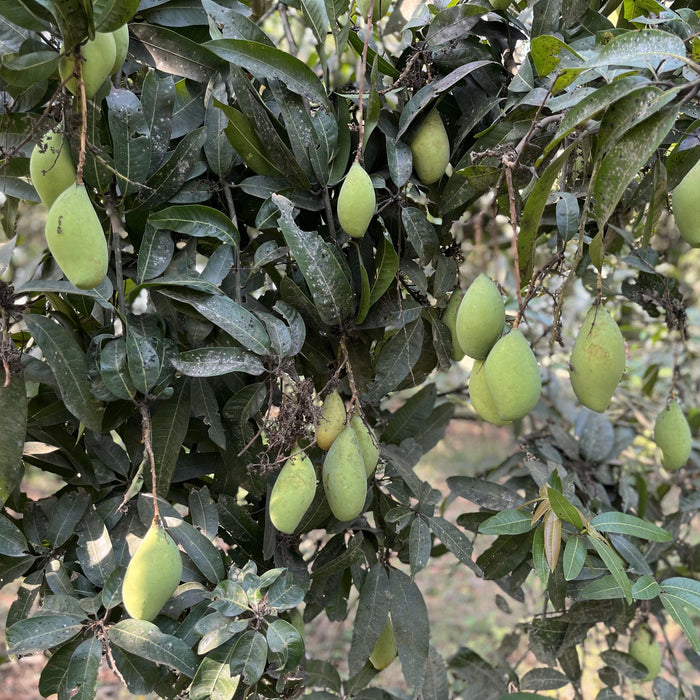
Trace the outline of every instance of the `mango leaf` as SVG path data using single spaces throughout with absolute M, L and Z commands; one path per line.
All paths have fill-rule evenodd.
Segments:
M 77 527 L 85 514 L 91 502 L 89 494 L 81 491 L 66 491 L 59 497 L 49 521 L 45 537 L 49 542 L 52 548 L 60 547 L 74 535 Z
M 264 367 L 261 361 L 254 355 L 240 348 L 220 347 L 209 347 L 185 351 L 170 360 L 172 364 L 178 371 L 187 376 L 198 377 L 207 377 L 224 375 L 233 372 L 242 372 L 252 375 L 261 375 L 264 371 Z
M 96 30 L 103 32 L 110 32 L 119 28 L 132 19 L 138 8 L 139 4 L 139 0 L 96 0 L 93 4 L 93 13 L 95 26 Z
M 230 667 L 232 675 L 240 675 L 247 686 L 253 685 L 262 677 L 267 659 L 267 643 L 264 636 L 256 630 L 247 630 L 237 640 L 231 654 Z
M 700 653 L 700 639 L 694 623 L 682 604 L 676 597 L 667 595 L 663 592 L 659 594 L 659 598 L 664 607 L 673 619 L 679 624 L 690 643 L 696 653 Z
M 279 227 L 309 287 L 316 308 L 323 322 L 329 325 L 338 325 L 352 313 L 354 301 L 352 287 L 338 259 L 318 233 L 303 231 L 296 225 L 293 216 L 292 203 L 286 198 L 280 195 L 272 195 L 272 200 L 280 210 Z
M 587 549 L 583 538 L 576 536 L 570 536 L 566 542 L 563 558 L 563 564 L 564 576 L 567 581 L 574 580 L 580 573 L 585 563 L 587 553 Z
M 9 654 L 18 655 L 45 651 L 66 642 L 74 637 L 82 631 L 83 625 L 81 620 L 70 615 L 54 614 L 44 614 L 17 621 L 6 630 L 6 637 Z
M 220 39 L 207 42 L 203 46 L 217 56 L 226 61 L 249 71 L 259 79 L 270 77 L 280 80 L 292 91 L 320 104 L 330 112 L 331 108 L 324 86 L 314 72 L 302 61 L 286 52 L 261 43 L 236 39 Z
M 603 539 L 589 535 L 588 539 L 608 569 L 622 591 L 624 596 L 628 603 L 632 601 L 632 588 L 631 583 L 625 572 L 622 561 L 617 553 Z
M 387 235 L 383 235 L 377 247 L 377 258 L 375 262 L 375 278 L 371 286 L 369 303 L 370 307 L 380 299 L 395 280 L 399 265 L 399 258 L 393 246 L 391 239 Z
M 190 700 L 230 700 L 234 697 L 240 678 L 231 674 L 229 658 L 220 659 L 220 653 L 215 652 L 203 659 L 198 668 L 189 691 Z
M 131 654 L 123 650 L 116 646 L 112 646 L 112 654 L 114 658 L 116 667 L 124 679 L 127 688 L 133 695 L 140 695 L 150 693 L 154 688 L 160 674 L 159 667 L 150 661 L 135 654 Z
M 297 668 L 303 656 L 304 646 L 300 633 L 294 626 L 285 620 L 278 618 L 269 623 L 266 636 L 269 651 L 274 655 L 276 663 L 274 665 L 275 671 L 293 670 Z
M 647 162 L 672 128 L 678 114 L 678 105 L 673 105 L 642 121 L 627 132 L 608 152 L 604 157 L 597 172 L 592 188 L 593 204 L 592 211 L 600 229 L 606 224 L 619 202 L 628 185 L 633 178 Z
M 481 523 L 479 530 L 480 534 L 489 535 L 512 535 L 521 534 L 530 531 L 533 527 L 531 514 L 518 509 L 509 509 L 500 512 Z
M 48 78 L 58 69 L 58 57 L 55 51 L 49 49 L 11 56 L 5 55 L 3 63 L 0 69 L 0 76 L 9 85 L 25 88 Z
M 671 541 L 672 537 L 671 533 L 647 521 L 627 513 L 611 512 L 606 512 L 598 515 L 593 518 L 591 522 L 592 526 L 599 531 L 628 535 L 647 540 L 661 542 Z
M 577 508 L 570 503 L 563 494 L 555 489 L 547 488 L 547 497 L 551 507 L 558 517 L 570 523 L 580 530 L 583 526 L 583 521 L 580 513 Z
M 570 680 L 566 675 L 552 668 L 534 668 L 524 674 L 520 679 L 520 687 L 526 690 L 555 690 L 563 687 L 569 684 Z
M 416 690 L 422 688 L 426 663 L 429 653 L 429 621 L 424 599 L 416 583 L 404 573 L 396 569 L 390 569 L 389 574 L 390 610 L 398 653 L 404 677 L 409 688 Z
M 137 281 L 142 282 L 157 277 L 165 271 L 172 260 L 175 247 L 172 236 L 168 230 L 159 230 L 152 226 L 147 224 L 140 244 L 137 265 Z
M 58 691 L 59 697 L 69 697 L 73 700 L 92 700 L 95 696 L 98 673 L 103 651 L 102 642 L 93 636 L 83 642 L 73 651 L 64 676 L 61 680 Z
M 55 17 L 66 52 L 70 51 L 87 37 L 91 24 L 92 16 L 87 14 L 86 8 L 80 0 L 52 0 L 49 4 L 51 10 Z
M 461 562 L 469 567 L 480 577 L 484 574 L 472 559 L 473 548 L 470 540 L 459 528 L 447 519 L 438 516 L 428 517 L 428 522 L 433 533 L 448 550 Z
M 173 206 L 151 213 L 147 221 L 157 229 L 164 229 L 195 237 L 212 237 L 237 249 L 240 238 L 238 231 L 230 218 L 218 210 L 204 205 L 181 205 Z
M 429 383 L 414 394 L 398 409 L 392 414 L 380 439 L 380 442 L 400 444 L 404 439 L 415 436 L 425 423 L 432 412 L 436 401 L 437 389 L 434 383 Z
M 132 619 L 125 619 L 109 628 L 108 633 L 109 641 L 113 644 L 127 652 L 148 660 L 174 669 L 191 678 L 195 675 L 198 665 L 198 657 L 180 638 L 164 633 L 154 624 L 147 621 Z
M 439 242 L 433 225 L 429 222 L 425 213 L 421 210 L 415 207 L 406 207 L 402 209 L 401 217 L 404 228 L 409 241 L 419 258 L 421 264 L 426 264 L 433 260 L 439 248 Z
M 452 476 L 447 478 L 447 483 L 452 493 L 489 510 L 499 510 L 512 509 L 524 503 L 524 498 L 516 492 L 505 486 L 474 477 L 460 476 Z
M 92 396 L 88 379 L 88 368 L 85 354 L 71 333 L 64 327 L 44 316 L 25 314 L 24 319 L 29 331 L 41 349 L 58 385 L 61 397 L 67 409 L 88 428 L 97 432 L 101 432 L 102 416 L 102 407 Z
M 220 552 L 211 540 L 189 523 L 181 519 L 166 517 L 165 522 L 168 527 L 168 531 L 176 542 L 180 545 L 197 568 L 210 582 L 215 584 L 225 578 L 225 572 Z
M 24 535 L 15 524 L 10 521 L 5 515 L 0 515 L 0 555 L 12 557 L 22 557 L 27 553 L 28 547 L 27 541 Z
M 23 371 L 8 375 L 0 368 L 0 418 L 3 427 L 0 433 L 0 453 L 3 457 L 0 461 L 0 505 L 4 504 L 15 489 L 19 486 L 22 476 L 22 456 L 24 448 L 27 418 L 27 404 L 26 387 Z
M 632 593 L 635 600 L 650 600 L 658 596 L 662 589 L 658 582 L 651 575 L 643 575 L 633 583 Z
M 82 520 L 77 531 L 78 539 L 77 554 L 83 574 L 96 586 L 103 587 L 116 567 L 116 562 L 110 536 L 104 521 L 93 508 L 89 507 Z
M 627 678 L 640 680 L 649 672 L 644 665 L 629 654 L 615 649 L 607 649 L 600 653 L 601 660 L 608 666 L 615 669 L 619 673 Z
M 308 27 L 310 27 L 318 44 L 321 45 L 325 43 L 329 27 L 329 19 L 324 0 L 301 0 L 300 5 Z
M 533 538 L 532 547 L 532 557 L 534 570 L 543 585 L 547 585 L 549 579 L 550 571 L 545 552 L 544 529 L 544 524 L 540 522 L 536 528 Z
M 425 520 L 421 516 L 413 519 L 410 527 L 409 540 L 409 560 L 411 576 L 414 576 L 428 564 L 430 558 L 431 544 L 430 528 Z
M 181 448 L 183 444 L 189 423 L 190 411 L 189 389 L 186 379 L 180 379 L 175 383 L 173 396 L 169 399 L 161 402 L 154 409 L 151 420 L 152 426 L 152 443 L 155 460 L 157 492 L 163 497 L 167 494 Z
M 679 603 L 692 607 L 696 613 L 700 612 L 700 582 L 684 577 L 673 577 L 663 581 L 661 585 L 664 595 L 668 598 L 673 598 L 678 599 Z
M 593 581 L 584 587 L 581 594 L 582 599 L 587 600 L 597 600 L 620 599 L 624 597 L 624 592 L 613 575 L 609 574 Z
M 151 156 L 151 140 L 150 133 L 142 105 L 138 97 L 131 90 L 116 88 L 111 90 L 106 99 L 108 107 L 108 119 L 113 145 L 113 161 L 118 174 L 118 184 L 121 194 L 125 196 L 138 191 L 149 175 Z

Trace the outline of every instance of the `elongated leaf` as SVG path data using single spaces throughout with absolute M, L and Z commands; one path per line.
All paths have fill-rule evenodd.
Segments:
M 406 438 L 414 437 L 426 422 L 433 410 L 436 401 L 437 391 L 435 384 L 431 383 L 423 387 L 409 398 L 400 408 L 393 413 L 381 437 L 381 442 L 399 444 Z
M 407 207 L 402 209 L 401 218 L 409 241 L 416 252 L 421 263 L 425 264 L 433 259 L 439 247 L 437 235 L 433 226 L 428 220 L 426 214 L 421 210 L 415 207 Z
M 22 557 L 27 553 L 28 545 L 24 535 L 15 524 L 10 521 L 6 516 L 0 514 L 0 555 L 12 557 Z
M 270 623 L 267 630 L 266 637 L 269 650 L 275 657 L 271 660 L 276 671 L 293 670 L 297 668 L 303 656 L 304 646 L 300 633 L 294 626 L 285 620 L 278 618 Z
M 261 375 L 264 371 L 264 367 L 259 359 L 254 355 L 239 348 L 219 347 L 207 347 L 183 352 L 170 360 L 173 366 L 181 373 L 192 377 L 205 377 L 218 376 L 235 372 L 242 372 L 252 375 Z
M 615 551 L 603 540 L 598 537 L 594 537 L 589 535 L 588 539 L 614 578 L 624 595 L 628 603 L 632 601 L 632 588 L 631 583 L 625 572 L 622 561 Z
M 156 484 L 159 495 L 166 496 L 185 437 L 189 423 L 190 409 L 189 387 L 186 380 L 182 379 L 176 383 L 173 396 L 168 400 L 162 402 L 155 409 L 152 416 L 152 441 L 156 470 Z
M 166 270 L 172 259 L 175 247 L 173 239 L 169 231 L 156 229 L 152 226 L 147 225 L 139 249 L 137 268 L 137 278 L 139 282 L 155 278 Z
M 212 583 L 217 583 L 225 578 L 225 572 L 220 552 L 214 544 L 203 534 L 189 523 L 181 519 L 165 517 L 165 521 L 169 532 L 177 543 L 182 546 L 185 552 L 202 574 Z
M 584 600 L 596 600 L 621 599 L 624 597 L 624 593 L 614 576 L 610 574 L 595 580 L 586 586 L 583 590 L 581 595 Z
M 235 39 L 221 39 L 208 42 L 203 45 L 215 55 L 237 66 L 244 68 L 261 80 L 271 76 L 281 81 L 292 91 L 321 104 L 330 111 L 331 106 L 322 83 L 313 71 L 299 59 L 279 49 L 260 43 Z
M 547 562 L 551 571 L 554 571 L 559 560 L 561 545 L 561 520 L 552 509 L 545 516 L 543 521 L 544 529 L 544 549 Z
M 126 619 L 119 622 L 108 630 L 109 641 L 127 652 L 156 663 L 165 665 L 178 671 L 191 678 L 195 675 L 198 665 L 198 659 L 195 653 L 180 639 L 172 635 L 164 633 L 153 623 L 141 620 Z
M 78 530 L 78 541 L 77 554 L 83 572 L 90 582 L 100 587 L 104 586 L 109 577 L 116 568 L 116 562 L 110 536 L 104 521 L 93 508 L 88 508 Z
M 454 494 L 489 510 L 501 510 L 514 508 L 523 504 L 524 500 L 521 495 L 505 486 L 474 477 L 460 476 L 452 476 L 447 479 L 448 486 Z
M 518 509 L 508 509 L 500 512 L 484 521 L 479 528 L 479 533 L 487 535 L 512 535 L 525 533 L 532 529 L 533 526 L 531 514 Z
M 520 687 L 527 690 L 553 690 L 561 688 L 569 684 L 570 680 L 566 675 L 555 669 L 549 668 L 533 668 L 522 676 L 520 680 Z
M 628 131 L 608 152 L 601 163 L 592 189 L 593 197 L 593 214 L 601 228 L 605 225 L 615 209 L 629 183 L 647 162 L 673 126 L 678 113 L 678 105 L 673 105 L 646 119 Z
M 264 636 L 255 630 L 247 630 L 237 640 L 231 656 L 230 666 L 232 675 L 241 675 L 246 685 L 254 685 L 263 674 L 267 658 L 267 643 Z
M 97 638 L 93 636 L 80 644 L 72 654 L 63 679 L 59 687 L 59 697 L 69 697 L 73 700 L 92 700 L 95 696 L 98 673 L 103 651 L 102 642 Z
M 391 598 L 390 609 L 398 653 L 403 673 L 409 688 L 418 689 L 422 687 L 426 663 L 429 653 L 429 624 L 427 611 L 423 597 L 417 585 L 404 573 L 396 569 L 391 569 L 389 573 L 389 587 Z
M 26 388 L 23 371 L 8 375 L 0 369 L 0 419 L 2 423 L 2 429 L 0 433 L 0 481 L 0 505 L 4 504 L 11 494 L 20 484 L 22 473 L 22 456 L 24 447 L 27 418 L 27 403 Z
M 41 349 L 58 385 L 65 407 L 88 428 L 100 432 L 102 420 L 102 410 L 100 404 L 91 396 L 88 378 L 88 368 L 85 354 L 71 333 L 62 326 L 43 316 L 26 314 L 24 320 L 31 334 Z
M 139 0 L 96 0 L 93 4 L 93 14 L 96 29 L 102 32 L 110 32 L 119 28 L 132 19 L 138 8 L 139 4 Z
M 119 175 L 118 184 L 121 192 L 124 196 L 138 191 L 149 175 L 151 156 L 151 142 L 150 133 L 142 105 L 137 96 L 129 90 L 119 88 L 111 91 L 107 98 L 109 126 L 114 146 L 113 157 L 115 167 Z
M 375 278 L 371 285 L 370 298 L 369 303 L 370 307 L 379 300 L 395 280 L 399 265 L 399 259 L 392 242 L 390 238 L 385 235 L 381 239 L 378 245 L 376 264 L 376 271 Z
M 352 288 L 338 260 L 318 233 L 303 231 L 297 226 L 293 218 L 292 203 L 282 195 L 273 195 L 272 200 L 280 210 L 279 227 L 308 285 L 316 307 L 323 322 L 329 325 L 338 325 L 352 313 L 354 301 Z
M 79 634 L 83 628 L 82 620 L 69 615 L 53 614 L 46 614 L 18 621 L 9 627 L 6 631 L 6 636 L 8 648 L 8 653 L 17 655 L 44 651 L 64 643 Z
M 205 657 L 198 668 L 189 691 L 190 700 L 231 700 L 234 696 L 238 685 L 239 677 L 231 675 L 229 658 L 219 661 L 218 654 Z
M 361 589 L 356 618 L 353 628 L 353 634 L 348 661 L 351 675 L 358 673 L 369 658 L 382 632 L 389 613 L 389 579 L 386 569 L 380 562 L 376 562 L 369 570 Z
M 672 535 L 668 531 L 640 518 L 627 513 L 607 512 L 596 516 L 591 520 L 591 525 L 601 532 L 608 532 L 628 535 L 648 540 L 662 542 L 666 542 L 672 540 Z
M 687 638 L 691 644 L 695 652 L 700 653 L 700 640 L 695 625 L 683 606 L 677 599 L 662 592 L 658 595 L 664 607 L 675 621 L 679 624 Z
M 213 237 L 237 249 L 240 238 L 238 231 L 230 218 L 218 210 L 204 205 L 183 205 L 168 207 L 157 212 L 151 213 L 147 221 L 157 229 L 165 229 L 196 237 Z
M 409 560 L 411 575 L 413 576 L 425 567 L 430 559 L 431 543 L 430 529 L 426 521 L 419 517 L 414 519 L 411 524 L 409 536 Z
M 564 576 L 567 581 L 574 580 L 580 573 L 585 563 L 587 549 L 584 541 L 581 537 L 575 536 L 570 536 L 567 541 L 565 546 L 563 558 L 563 564 Z
M 480 577 L 483 573 L 472 559 L 472 554 L 473 548 L 470 540 L 459 528 L 447 519 L 437 516 L 428 518 L 429 525 L 433 533 L 442 543 L 459 561 L 468 566 Z
M 547 488 L 547 497 L 552 508 L 559 518 L 572 524 L 579 529 L 583 527 L 583 523 L 581 515 L 577 508 L 570 503 L 557 489 Z
M 59 547 L 75 534 L 77 526 L 83 518 L 90 504 L 90 497 L 88 493 L 77 491 L 66 491 L 59 498 L 49 521 L 45 537 L 50 543 L 52 547 Z
M 375 366 L 375 377 L 366 391 L 366 398 L 371 401 L 380 399 L 399 385 L 413 369 L 420 356 L 423 345 L 424 328 L 422 318 L 403 327 L 382 347 Z
M 634 582 L 632 589 L 632 593 L 635 600 L 650 600 L 658 596 L 662 591 L 661 587 L 653 577 L 649 575 L 644 575 Z

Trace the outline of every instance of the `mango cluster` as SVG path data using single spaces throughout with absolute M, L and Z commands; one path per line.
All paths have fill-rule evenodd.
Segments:
M 82 73 L 86 97 L 90 99 L 95 96 L 106 79 L 120 70 L 127 56 L 129 41 L 128 25 L 124 24 L 115 31 L 106 33 L 96 32 L 94 38 L 87 41 L 80 48 L 80 59 L 82 63 Z M 75 58 L 64 51 L 59 60 L 59 75 L 69 91 L 74 95 L 78 95 L 78 84 L 74 75 L 75 65 Z
M 155 618 L 176 589 L 182 576 L 183 567 L 178 547 L 172 538 L 155 519 L 130 561 L 127 567 L 122 586 L 122 597 L 126 610 L 132 618 L 149 621 Z
M 503 336 L 505 321 L 505 306 L 500 292 L 494 283 L 485 274 L 480 274 L 463 295 L 459 290 L 453 293 L 441 318 L 451 331 L 453 343 L 453 358 L 459 359 L 466 354 L 475 360 L 469 380 L 469 392 L 473 408 L 481 418 L 495 425 L 505 425 L 530 413 L 537 404 L 541 391 L 541 377 L 537 360 L 522 332 L 515 327 Z
M 348 424 L 344 403 L 338 392 L 334 390 L 324 401 L 316 435 L 317 444 L 327 452 L 322 466 L 322 481 L 325 494 L 332 513 L 339 521 L 351 521 L 363 511 L 367 490 L 367 478 L 373 473 L 378 461 L 379 451 L 376 439 L 372 431 L 359 416 L 353 415 Z
M 34 148 L 30 158 L 30 173 L 34 187 L 48 210 L 45 228 L 46 241 L 52 255 L 70 282 L 79 289 L 91 289 L 99 285 L 106 276 L 108 264 L 108 250 L 102 225 L 94 209 L 84 184 L 78 183 L 68 140 L 65 135 L 54 129 L 46 133 Z

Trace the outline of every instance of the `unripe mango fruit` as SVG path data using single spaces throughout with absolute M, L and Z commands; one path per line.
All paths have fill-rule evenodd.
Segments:
M 391 4 L 391 0 L 375 0 L 373 9 L 372 18 L 373 22 L 378 22 L 388 11 Z M 370 4 L 369 0 L 358 0 L 358 8 L 362 17 L 367 19 L 369 12 L 369 8 Z
M 698 217 L 698 192 L 700 192 L 700 160 L 685 176 L 672 192 L 673 211 L 675 222 L 683 239 L 694 247 L 700 247 L 700 217 Z
M 372 665 L 378 670 L 382 670 L 390 665 L 397 655 L 397 650 L 393 626 L 388 616 L 387 620 L 380 636 L 369 658 Z
M 269 512 L 270 520 L 277 530 L 286 534 L 293 534 L 307 510 L 313 500 L 316 490 L 316 474 L 312 462 L 302 451 L 293 454 L 284 464 L 273 486 L 269 501 Z
M 534 354 L 522 332 L 516 328 L 498 340 L 485 360 L 483 369 L 486 386 L 496 408 L 497 413 L 501 420 L 506 421 L 518 420 L 528 414 L 537 404 L 541 391 L 541 377 L 539 367 Z
M 379 454 L 379 447 L 375 436 L 372 430 L 362 419 L 359 415 L 355 414 L 352 418 L 350 424 L 356 435 L 362 454 L 365 467 L 366 476 L 369 477 L 373 472 L 378 462 Z
M 376 197 L 370 176 L 358 162 L 354 162 L 344 180 L 339 193 L 337 204 L 337 212 L 338 220 L 342 228 L 353 238 L 362 238 L 365 233 L 374 214 L 376 203 Z
M 626 359 L 624 340 L 616 322 L 602 306 L 594 305 L 589 310 L 579 330 L 573 346 L 570 361 L 570 377 L 572 386 L 577 397 L 582 404 L 590 409 L 601 413 L 605 411 L 624 372 Z
M 102 226 L 90 200 L 84 185 L 74 183 L 59 195 L 49 210 L 46 221 L 45 234 L 49 250 L 69 281 L 75 286 L 81 289 L 91 289 L 99 285 L 106 275 L 108 263 L 108 250 Z
M 680 469 L 689 459 L 692 446 L 692 439 L 690 427 L 684 414 L 675 398 L 663 409 L 657 417 L 654 428 L 654 439 L 662 454 L 662 463 L 666 469 L 673 471 Z
M 434 108 L 427 116 L 417 131 L 410 144 L 413 160 L 413 166 L 419 178 L 423 184 L 428 185 L 438 181 L 444 173 L 449 162 L 450 150 L 449 139 L 442 120 L 438 111 Z
M 503 426 L 509 424 L 511 421 L 504 421 L 499 415 L 492 397 L 488 390 L 485 379 L 485 373 L 483 369 L 484 360 L 475 360 L 470 376 L 468 385 L 469 391 L 469 396 L 474 410 L 482 419 L 496 426 Z
M 68 140 L 64 135 L 53 129 L 42 136 L 41 140 L 33 149 L 30 158 L 30 172 L 32 183 L 44 205 L 49 209 L 58 196 L 76 181 L 76 170 L 74 166 Z
M 321 413 L 316 432 L 316 441 L 320 448 L 326 451 L 330 448 L 334 441 L 344 428 L 346 421 L 346 411 L 344 403 L 338 391 L 334 391 L 327 396 L 323 403 Z
M 460 344 L 457 337 L 456 323 L 457 313 L 463 298 L 465 294 L 464 290 L 458 289 L 453 291 L 442 314 L 441 320 L 447 326 L 450 331 L 452 342 L 452 349 L 451 358 L 455 361 L 459 361 L 464 357 L 465 353 Z
M 458 344 L 467 355 L 475 359 L 484 359 L 496 342 L 502 333 L 505 321 L 505 306 L 501 295 L 495 284 L 485 274 L 480 274 L 471 284 L 460 304 L 456 318 L 456 332 Z
M 113 75 L 121 69 L 126 59 L 129 46 L 129 35 L 128 24 L 124 24 L 118 29 L 111 32 L 115 45 L 115 59 L 109 75 Z
M 153 522 L 127 567 L 123 583 L 122 594 L 124 605 L 131 618 L 151 621 L 156 617 L 179 584 L 182 574 L 182 562 L 177 545 L 160 524 Z
M 115 40 L 112 33 L 105 33 L 95 32 L 95 38 L 86 42 L 80 49 L 82 60 L 82 72 L 86 96 L 89 100 L 94 96 L 112 71 L 116 61 L 116 49 Z M 73 55 L 62 55 L 59 59 L 59 73 L 62 81 L 66 81 L 66 87 L 72 94 L 77 95 L 79 91 L 76 78 L 71 76 L 75 67 Z
M 507 9 L 511 4 L 512 0 L 490 0 L 490 3 L 495 10 L 503 11 Z
M 645 666 L 649 673 L 641 680 L 642 682 L 652 680 L 657 676 L 661 668 L 662 658 L 662 651 L 660 646 L 656 640 L 648 624 L 644 623 L 635 626 L 631 633 L 628 651 L 630 655 Z
M 322 479 L 326 497 L 332 513 L 340 521 L 351 521 L 362 512 L 366 496 L 367 480 L 365 465 L 358 439 L 352 427 L 347 426 L 333 442 L 324 460 L 322 472 Z

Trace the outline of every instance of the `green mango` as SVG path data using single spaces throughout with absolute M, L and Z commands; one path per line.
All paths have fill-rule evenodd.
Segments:
M 359 443 L 365 466 L 366 477 L 370 477 L 377 465 L 379 456 L 379 446 L 373 431 L 366 424 L 358 414 L 352 416 L 350 424 L 355 433 Z
M 498 11 L 503 11 L 507 9 L 511 4 L 512 0 L 490 0 L 490 3 L 493 8 Z
M 283 533 L 293 534 L 314 498 L 316 490 L 316 474 L 312 462 L 302 451 L 293 454 L 284 464 L 273 486 L 268 504 L 270 520 L 277 530 Z
M 641 681 L 643 682 L 653 680 L 657 676 L 661 669 L 662 661 L 662 651 L 660 646 L 656 640 L 648 624 L 644 623 L 635 626 L 631 632 L 628 651 L 631 656 L 645 666 L 649 672 Z
M 85 91 L 87 99 L 91 99 L 110 75 L 116 62 L 116 48 L 115 39 L 112 33 L 105 33 L 95 32 L 95 38 L 86 42 L 79 50 L 83 61 L 82 66 L 83 80 L 85 84 Z M 72 94 L 77 95 L 79 91 L 76 78 L 72 76 L 75 66 L 73 56 L 62 54 L 59 59 L 59 73 L 62 81 L 66 81 L 66 87 Z
M 475 360 L 472 369 L 469 380 L 469 396 L 474 411 L 484 420 L 494 425 L 499 426 L 507 425 L 512 421 L 503 421 L 499 415 L 485 381 L 485 373 L 483 369 L 484 360 Z
M 451 356 L 454 361 L 459 361 L 464 357 L 465 353 L 458 341 L 456 327 L 456 319 L 458 310 L 465 294 L 465 290 L 457 289 L 450 295 L 448 303 L 443 312 L 441 318 L 442 322 L 449 328 L 452 341 L 452 351 Z
M 419 178 L 423 184 L 428 185 L 438 181 L 443 175 L 449 162 L 450 152 L 450 146 L 449 139 L 442 120 L 437 109 L 433 109 L 427 116 L 419 127 L 410 143 L 413 161 L 413 166 Z
M 393 626 L 390 617 L 388 617 L 381 634 L 369 658 L 369 660 L 376 670 L 382 670 L 390 665 L 397 655 L 397 650 Z
M 519 329 L 512 329 L 508 334 L 499 339 L 491 350 L 484 363 L 484 378 L 498 415 L 502 421 L 511 421 L 520 419 L 532 411 L 538 402 L 541 391 L 541 378 L 540 371 L 536 358 L 525 337 Z
M 69 281 L 75 286 L 81 289 L 91 289 L 99 285 L 105 277 L 108 264 L 108 250 L 102 226 L 90 200 L 84 185 L 74 183 L 60 194 L 49 210 L 45 227 L 45 233 L 49 250 Z
M 456 330 L 457 342 L 466 355 L 475 359 L 484 359 L 496 342 L 502 333 L 505 321 L 505 306 L 501 295 L 495 284 L 485 274 L 480 274 L 472 283 L 467 290 L 459 306 L 456 317 Z
M 70 146 L 67 137 L 54 128 L 43 135 L 38 144 L 33 148 L 30 158 L 30 174 L 32 183 L 44 205 L 49 209 L 60 194 L 76 181 L 76 170 L 72 160 Z
M 626 359 L 624 339 L 617 324 L 607 311 L 601 305 L 594 305 L 589 309 L 575 340 L 570 359 L 570 378 L 573 389 L 580 402 L 590 409 L 601 413 L 606 410 L 624 372 Z
M 666 469 L 673 471 L 680 469 L 689 459 L 692 446 L 692 437 L 690 428 L 686 418 L 677 401 L 673 399 L 659 414 L 656 419 L 654 429 L 654 439 L 662 454 L 662 463 Z
M 124 24 L 119 28 L 111 33 L 115 43 L 115 59 L 110 71 L 110 75 L 116 74 L 123 66 L 128 53 L 129 43 L 129 35 L 128 24 Z
M 378 22 L 388 11 L 391 4 L 391 0 L 375 0 L 373 9 L 372 18 L 373 22 Z M 369 13 L 369 8 L 370 4 L 369 0 L 358 0 L 357 5 L 361 16 L 367 20 Z
M 151 621 L 155 618 L 177 587 L 181 579 L 183 567 L 178 547 L 171 537 L 166 533 L 162 526 L 154 521 L 128 564 L 123 582 L 122 595 L 125 607 L 131 618 Z
M 700 247 L 700 218 L 698 214 L 697 202 L 700 189 L 700 161 L 697 162 L 671 193 L 672 197 L 673 212 L 676 225 L 683 239 L 694 247 Z
M 320 417 L 316 431 L 316 440 L 319 447 L 325 451 L 329 450 L 334 441 L 345 427 L 347 415 L 344 403 L 338 391 L 334 391 L 327 396 L 323 403 Z
M 376 197 L 370 176 L 359 163 L 354 162 L 350 168 L 342 184 L 337 201 L 337 217 L 342 228 L 353 238 L 360 238 L 364 236 L 374 214 L 376 206 Z
M 324 460 L 322 472 L 322 481 L 328 503 L 333 514 L 337 519 L 344 522 L 352 520 L 362 512 L 366 498 L 367 482 L 365 463 L 357 437 L 352 427 L 347 426 L 333 442 Z

